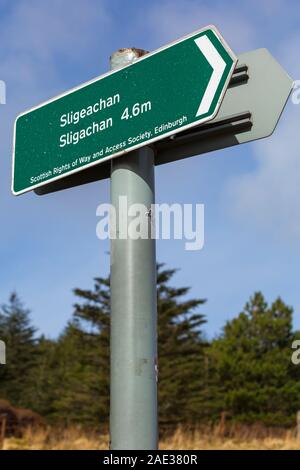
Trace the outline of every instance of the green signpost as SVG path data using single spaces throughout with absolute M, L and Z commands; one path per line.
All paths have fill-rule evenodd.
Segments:
M 143 51 L 135 49 L 123 49 L 112 55 L 112 65 L 114 70 L 20 115 L 16 120 L 14 138 L 12 192 L 16 195 L 32 190 L 42 194 L 109 177 L 111 181 L 111 201 L 116 210 L 117 219 L 128 222 L 130 218 L 119 205 L 119 195 L 126 196 L 130 204 L 142 204 L 145 208 L 145 224 L 150 228 L 154 222 L 151 208 L 155 199 L 153 166 L 254 140 L 270 135 L 276 126 L 291 90 L 292 80 L 265 49 L 241 55 L 238 61 L 214 26 L 209 26 L 143 57 L 138 57 Z M 157 391 L 156 272 L 155 240 L 116 237 L 111 239 L 111 382 L 110 421 L 111 449 L 157 449 Z
M 145 145 L 213 119 L 219 108 L 236 63 L 236 58 L 219 33 L 212 25 L 149 54 L 122 68 L 108 73 L 19 115 L 15 124 L 12 192 L 17 195 L 36 188 Z

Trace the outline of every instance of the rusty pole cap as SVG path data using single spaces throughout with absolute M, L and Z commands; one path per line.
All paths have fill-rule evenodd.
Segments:
M 142 49 L 134 48 L 122 48 L 114 52 L 110 57 L 110 66 L 112 70 L 123 67 L 132 63 L 137 59 L 142 56 L 148 53 L 149 52 Z

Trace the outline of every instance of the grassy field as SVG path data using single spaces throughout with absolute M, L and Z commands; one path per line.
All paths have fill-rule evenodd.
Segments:
M 300 440 L 296 439 L 294 430 L 287 431 L 285 430 L 280 431 L 268 430 L 257 427 L 248 428 L 244 427 L 226 431 L 218 426 L 194 431 L 186 429 L 178 428 L 171 436 L 160 439 L 160 449 L 165 450 L 211 450 L 215 449 L 224 450 L 300 450 Z M 108 450 L 108 435 L 101 435 L 91 432 L 90 433 L 84 432 L 78 427 L 69 427 L 71 428 L 58 430 L 51 429 L 35 431 L 28 430 L 22 438 L 8 438 L 4 440 L 3 450 L 97 450 Z

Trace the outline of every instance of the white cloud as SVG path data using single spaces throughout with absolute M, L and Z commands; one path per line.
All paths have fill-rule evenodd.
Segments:
M 39 210 L 37 206 L 29 206 L 31 195 L 18 200 L 12 197 L 10 191 L 11 169 L 11 151 L 13 136 L 13 123 L 18 113 L 66 89 L 66 81 L 72 79 L 72 70 L 85 70 L 86 61 L 90 61 L 95 49 L 100 56 L 101 48 L 105 44 L 103 39 L 112 26 L 112 20 L 104 0 L 17 0 L 9 4 L 5 13 L 0 15 L 1 46 L 0 51 L 0 79 L 6 81 L 7 95 L 7 104 L 0 107 L 0 128 L 1 146 L 0 173 L 2 177 L 2 183 L 0 187 L 0 210 L 2 223 L 6 223 L 5 233 L 9 235 L 26 215 L 22 213 L 22 207 L 26 207 L 27 214 Z M 75 84 L 78 79 L 74 73 Z M 3 230 L 0 239 L 4 237 Z M 53 211 L 55 201 L 53 197 Z
M 277 129 L 271 137 L 254 143 L 252 148 L 255 161 L 255 169 L 247 173 L 234 177 L 229 183 L 227 188 L 228 202 L 230 209 L 239 222 L 248 223 L 276 238 L 289 242 L 299 242 L 300 232 L 300 146 L 299 131 L 300 105 L 292 104 L 291 98 L 284 111 Z M 300 79 L 299 49 L 300 37 L 297 33 L 292 36 L 288 36 L 278 45 L 276 56 L 294 79 Z
M 254 171 L 237 176 L 231 180 L 228 186 L 229 206 L 233 213 L 242 224 L 255 225 L 257 229 L 267 231 L 273 239 L 279 236 L 287 241 L 295 240 L 299 242 L 300 232 L 300 152 L 299 129 L 300 106 L 289 104 L 286 114 L 278 130 L 268 139 L 255 143 L 253 150 L 256 163 L 256 167 Z
M 288 35 L 285 39 L 281 41 L 277 50 L 278 54 L 278 59 L 282 65 L 285 67 L 288 72 L 295 80 L 300 78 L 300 64 L 299 59 L 300 39 L 300 35 L 298 31 Z
M 273 232 L 289 239 L 300 236 L 300 208 L 299 199 L 300 177 L 300 157 L 299 128 L 300 106 L 290 105 L 285 111 L 279 126 L 274 135 L 267 139 L 256 143 L 252 147 L 255 160 L 255 169 L 231 179 L 226 192 L 230 209 L 239 222 L 243 224 L 248 221 L 251 225 L 256 224 L 257 228 Z M 275 18 L 277 25 L 273 24 L 272 35 L 277 34 L 280 24 L 279 17 L 285 20 L 290 10 L 282 0 L 269 0 L 246 2 L 218 2 L 210 3 L 197 0 L 166 0 L 150 6 L 143 16 L 142 24 L 148 28 L 155 39 L 155 47 L 211 23 L 215 24 L 236 53 L 261 47 L 270 39 L 270 18 Z M 289 36 L 291 29 L 285 28 L 280 34 L 280 42 L 273 40 L 275 55 L 291 74 L 300 79 L 299 54 L 300 36 L 295 32 L 293 38 Z M 295 17 L 299 14 L 297 9 Z
M 205 3 L 198 0 L 166 0 L 154 4 L 145 12 L 140 20 L 140 24 L 147 27 L 155 37 L 156 47 L 210 24 L 217 26 L 232 48 L 237 53 L 243 52 L 254 47 L 256 36 L 256 31 L 254 26 L 248 18 L 236 4 L 227 2 Z
M 57 86 L 57 82 L 60 78 L 59 73 L 60 68 L 64 62 L 70 63 L 75 62 L 80 63 L 86 52 L 91 45 L 100 39 L 102 35 L 110 24 L 110 17 L 107 12 L 103 1 L 83 0 L 64 1 L 60 0 L 43 1 L 37 0 L 15 1 L 8 13 L 2 17 L 0 25 L 1 33 L 1 49 L 0 54 L 1 78 L 6 80 L 9 89 L 13 89 L 14 93 L 10 97 L 9 104 L 18 103 L 21 107 L 27 101 L 26 97 L 32 95 L 36 98 L 43 95 L 43 90 L 49 92 Z
M 1 44 L 4 54 L 15 52 L 20 54 L 24 53 L 47 62 L 56 55 L 60 57 L 66 56 L 75 58 L 84 52 L 87 45 L 101 35 L 106 26 L 111 22 L 106 10 L 104 1 L 82 0 L 63 1 L 59 0 L 44 1 L 34 0 L 16 1 L 9 14 L 3 17 L 1 27 Z

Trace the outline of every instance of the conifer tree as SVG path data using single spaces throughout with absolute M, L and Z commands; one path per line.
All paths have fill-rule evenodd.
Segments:
M 238 317 L 228 322 L 225 326 L 221 337 L 213 342 L 210 351 L 210 359 L 215 369 L 215 378 L 219 391 L 215 399 L 222 407 L 219 411 L 226 411 L 232 418 L 246 423 L 259 421 L 269 425 L 286 425 L 294 423 L 296 411 L 300 408 L 300 382 L 295 380 L 292 374 L 297 374 L 291 362 L 291 346 L 295 335 L 292 329 L 292 310 L 279 298 L 269 306 L 261 293 L 257 292 L 250 300 Z
M 93 290 L 74 289 L 79 301 L 75 306 L 73 318 L 59 341 L 58 392 L 54 405 L 56 416 L 72 421 L 76 421 L 97 425 L 108 422 L 109 406 L 109 356 L 110 300 L 110 284 L 108 279 L 96 279 Z M 159 391 L 160 407 L 160 421 L 166 424 L 193 421 L 201 416 L 201 396 L 204 341 L 202 335 L 202 326 L 205 320 L 202 315 L 193 311 L 204 302 L 200 300 L 182 300 L 188 293 L 188 288 L 172 288 L 167 285 L 174 274 L 175 270 L 165 270 L 159 265 L 157 280 L 158 308 Z
M 169 282 L 175 274 L 175 270 L 163 269 L 163 265 L 159 265 L 157 276 L 158 326 L 158 356 L 159 378 L 158 386 L 159 394 L 159 414 L 161 424 L 169 425 L 182 422 L 189 423 L 199 420 L 203 415 L 202 399 L 205 388 L 205 364 L 204 353 L 206 345 L 201 328 L 205 322 L 204 316 L 195 310 L 206 301 L 197 299 L 186 299 L 189 288 L 174 288 L 169 286 Z
M 53 417 L 70 422 L 76 422 L 99 427 L 107 424 L 109 412 L 109 316 L 110 306 L 109 279 L 96 278 L 93 290 L 74 289 L 74 293 L 79 299 L 74 308 L 73 318 L 58 341 L 56 352 L 58 363 L 56 374 L 56 395 L 53 405 L 54 410 Z
M 9 400 L 16 405 L 21 406 L 28 406 L 32 401 L 32 396 L 34 384 L 34 369 L 37 363 L 36 330 L 31 324 L 29 315 L 30 311 L 25 308 L 16 293 L 12 293 L 7 304 L 3 305 L 0 309 L 0 338 L 6 342 L 6 365 L 0 368 L 0 397 L 5 398 Z

